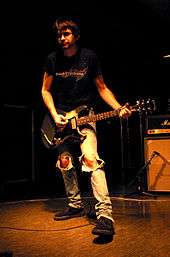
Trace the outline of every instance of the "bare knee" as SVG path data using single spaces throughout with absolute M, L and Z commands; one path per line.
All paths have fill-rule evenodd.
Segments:
M 97 165 L 97 161 L 94 155 L 94 157 L 89 157 L 85 156 L 84 155 L 83 160 L 86 166 L 93 170 L 94 169 L 95 169 Z
M 61 169 L 63 170 L 67 170 L 72 168 L 73 167 L 72 160 L 72 156 L 67 152 L 63 152 L 63 153 L 59 155 L 56 166 Z
M 85 154 L 81 156 L 80 155 L 79 159 L 82 164 L 82 171 L 88 172 L 98 170 L 96 169 L 103 168 L 104 162 L 104 161 L 97 156 L 92 154 L 93 155 L 89 154 Z

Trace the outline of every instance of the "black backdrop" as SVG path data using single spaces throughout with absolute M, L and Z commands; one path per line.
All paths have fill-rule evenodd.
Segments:
M 109 87 L 113 90 L 120 102 L 124 103 L 127 101 L 134 104 L 137 99 L 146 98 L 150 97 L 156 99 L 157 107 L 157 113 L 168 113 L 169 83 L 169 65 L 170 59 L 162 57 L 170 53 L 170 42 L 169 33 L 170 17 L 169 19 L 170 10 L 168 1 L 164 0 L 159 1 L 153 0 L 142 0 L 130 1 L 122 0 L 120 1 L 107 1 L 100 3 L 97 1 L 80 1 L 78 3 L 67 1 L 63 4 L 55 1 L 49 1 L 46 3 L 37 4 L 30 2 L 4 4 L 2 10 L 3 14 L 2 19 L 1 71 L 3 95 L 4 104 L 14 105 L 18 106 L 22 105 L 27 106 L 33 110 L 35 115 L 34 124 L 34 131 L 29 133 L 34 133 L 35 147 L 31 148 L 34 152 L 35 170 L 34 169 L 36 182 L 49 189 L 54 188 L 54 192 L 58 192 L 63 182 L 58 183 L 54 178 L 56 178 L 54 165 L 55 161 L 55 153 L 48 152 L 42 145 L 39 134 L 40 127 L 44 113 L 44 107 L 42 103 L 40 92 L 41 88 L 43 66 L 46 55 L 56 47 L 51 28 L 53 22 L 58 16 L 67 15 L 71 15 L 80 19 L 81 25 L 81 45 L 92 48 L 98 53 L 101 60 L 104 75 Z M 139 119 L 138 115 L 134 115 L 129 124 L 131 131 L 130 146 L 128 162 L 122 163 L 122 155 L 120 131 L 120 123 L 117 119 L 106 122 L 102 122 L 98 125 L 99 143 L 99 149 L 101 156 L 106 162 L 106 172 L 109 179 L 109 184 L 111 189 L 116 185 L 121 183 L 122 175 L 125 171 L 121 166 L 132 167 L 135 171 L 126 175 L 129 181 L 141 164 L 140 134 L 139 127 Z M 16 150 L 10 148 L 10 141 L 8 156 L 16 154 L 21 151 L 21 147 L 16 145 Z M 108 108 L 100 99 L 97 103 L 101 112 Z M 24 162 L 29 161 L 26 157 L 16 163 L 16 169 L 18 164 L 24 169 Z M 22 146 L 25 148 L 27 142 L 25 141 Z M 59 188 L 56 191 L 56 182 Z M 4 117 L 4 121 L 10 117 Z M 29 122 L 23 118 L 23 122 Z M 7 170 L 4 168 L 4 172 L 10 172 Z

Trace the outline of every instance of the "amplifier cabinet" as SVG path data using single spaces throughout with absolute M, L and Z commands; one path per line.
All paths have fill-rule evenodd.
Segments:
M 170 136 L 162 137 L 164 136 L 158 137 L 159 136 L 155 137 L 151 136 L 149 137 L 145 137 L 144 140 L 144 147 L 145 163 L 148 163 L 146 173 L 147 171 L 147 185 L 148 191 L 155 191 L 170 192 Z

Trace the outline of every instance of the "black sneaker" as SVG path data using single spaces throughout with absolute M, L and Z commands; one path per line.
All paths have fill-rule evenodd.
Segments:
M 92 234 L 96 235 L 107 236 L 111 236 L 115 234 L 115 232 L 114 228 L 113 223 L 110 219 L 103 217 L 101 217 L 97 222 L 96 226 L 93 228 L 92 233 Z
M 58 213 L 55 214 L 54 219 L 55 220 L 62 220 L 69 219 L 71 218 L 84 216 L 84 209 L 82 208 L 78 208 L 68 207 L 67 209 L 62 212 Z

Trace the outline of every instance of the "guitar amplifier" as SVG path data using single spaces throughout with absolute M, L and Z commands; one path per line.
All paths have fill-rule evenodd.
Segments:
M 144 144 L 145 162 L 149 164 L 147 167 L 147 183 L 148 191 L 155 191 L 170 192 L 170 138 L 169 136 L 165 136 L 155 137 L 151 136 L 149 137 L 145 137 L 144 140 Z
M 146 121 L 146 129 L 145 134 L 150 136 L 153 135 L 160 135 L 158 136 L 165 135 L 170 135 L 170 114 L 166 114 L 164 115 L 151 115 L 147 116 Z

